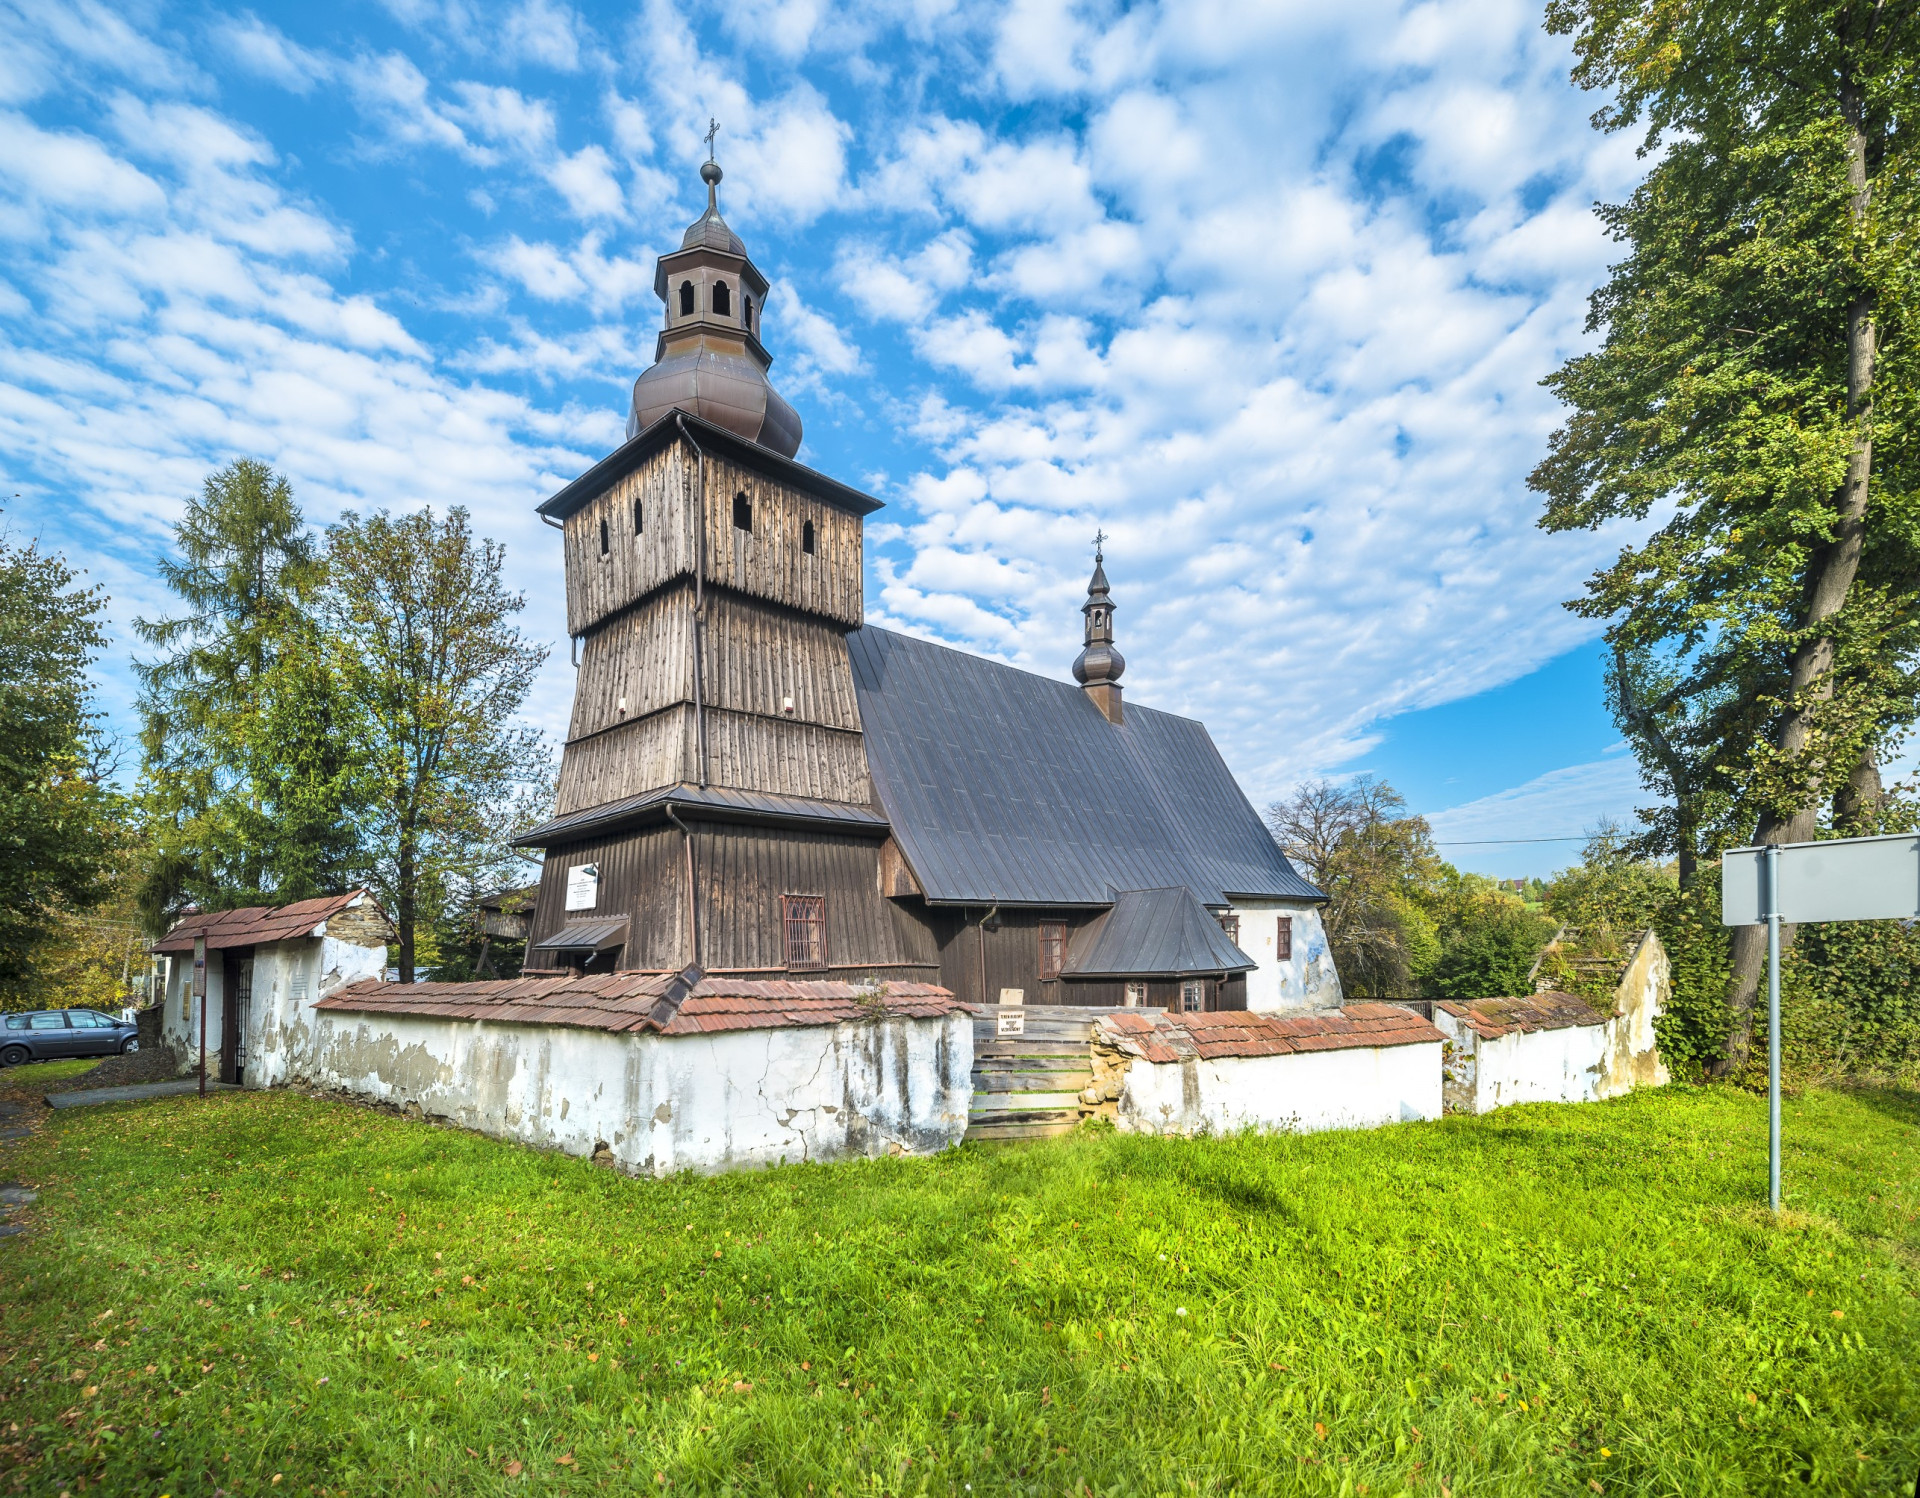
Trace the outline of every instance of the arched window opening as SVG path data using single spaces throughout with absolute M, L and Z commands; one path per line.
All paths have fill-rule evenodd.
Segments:
M 803 522 L 802 533 L 802 549 L 805 554 L 811 555 L 815 554 L 815 529 L 814 524 L 810 519 Z
M 604 556 L 608 554 L 610 547 L 609 528 L 606 519 L 602 518 L 599 524 L 599 543 L 600 553 Z
M 695 310 L 695 292 L 691 281 L 683 281 L 679 294 L 680 308 L 680 316 L 691 316 Z
M 633 525 L 635 534 L 638 535 L 644 532 L 643 508 L 641 499 L 637 498 L 633 502 Z
M 730 316 L 730 291 L 726 282 L 714 282 L 712 290 L 712 309 L 715 315 L 721 317 Z
M 733 499 L 733 524 L 737 528 L 751 533 L 752 527 L 752 504 L 745 492 L 740 492 Z
M 753 328 L 753 319 L 754 309 L 751 296 L 743 294 L 742 301 L 742 325 L 750 332 Z

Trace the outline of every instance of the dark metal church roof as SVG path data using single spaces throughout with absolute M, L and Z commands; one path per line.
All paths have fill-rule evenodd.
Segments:
M 1077 933 L 1062 972 L 1065 977 L 1183 978 L 1201 974 L 1246 972 L 1258 965 L 1234 944 L 1218 922 L 1199 904 L 1186 886 L 1173 888 L 1119 891 L 1111 909 Z
M 875 794 L 899 845 L 930 902 L 978 905 L 1106 906 L 1115 891 L 1185 886 L 1204 906 L 1225 904 L 1229 896 L 1325 899 L 1283 857 L 1199 722 L 1128 703 L 1122 724 L 1111 724 L 1080 688 L 869 625 L 847 637 Z

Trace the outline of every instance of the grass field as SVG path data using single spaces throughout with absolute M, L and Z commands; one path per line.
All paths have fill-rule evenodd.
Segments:
M 1731 1090 L 1674 1088 L 1592 1107 L 1539 1107 L 1367 1133 L 1179 1142 L 1087 1133 L 1028 1147 L 971 1147 L 939 1157 L 656 1183 L 365 1110 L 284 1094 L 235 1094 L 61 1113 L 0 1158 L 0 1170 L 40 1186 L 29 1234 L 0 1242 L 0 1493 L 685 1493 L 1377 1494 L 1912 1493 L 1920 1447 L 1920 1098 L 1900 1092 L 1812 1093 L 1787 1104 L 1789 1216 L 1776 1225 L 1764 1211 L 1764 1105 Z
M 83 1075 L 97 1067 L 102 1058 L 94 1057 L 31 1062 L 0 1072 L 0 1085 L 9 1088 L 31 1088 Z

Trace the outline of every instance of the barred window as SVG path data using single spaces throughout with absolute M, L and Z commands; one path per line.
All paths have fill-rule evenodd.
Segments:
M 1064 922 L 1040 922 L 1038 928 L 1039 956 L 1039 977 L 1043 980 L 1050 980 L 1058 977 L 1064 965 L 1067 942 L 1067 928 Z
M 810 970 L 824 968 L 827 964 L 827 954 L 823 896 L 783 896 L 783 910 L 787 965 L 789 970 Z
M 1278 960 L 1289 960 L 1291 956 L 1292 918 L 1285 916 L 1277 917 L 1276 956 Z

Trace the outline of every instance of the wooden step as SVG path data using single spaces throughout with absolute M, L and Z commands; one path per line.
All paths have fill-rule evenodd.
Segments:
M 1038 1123 L 1032 1122 L 1013 1124 L 999 1122 L 970 1125 L 964 1137 L 966 1141 L 1011 1141 L 1058 1136 L 1072 1132 L 1079 1124 L 1076 1120 Z
M 975 1092 L 970 1100 L 970 1114 L 1011 1110 L 1028 1111 L 1054 1109 L 1070 1109 L 1079 1107 L 1079 1095 L 1077 1091 L 989 1093 Z
M 977 1074 L 992 1074 L 1023 1071 L 1062 1071 L 1089 1070 L 1090 1063 L 1087 1053 L 1082 1050 L 1069 1053 L 1024 1053 L 1012 1056 L 976 1057 L 973 1070 Z
M 973 1090 L 976 1095 L 985 1094 L 1079 1091 L 1092 1084 L 1093 1072 L 1083 1069 L 1079 1071 L 1041 1072 L 1019 1072 L 1003 1074 L 987 1074 L 976 1071 L 973 1076 Z
M 1019 1043 L 1005 1040 L 977 1043 L 974 1049 L 975 1061 L 990 1060 L 1019 1059 L 1032 1056 L 1057 1056 L 1087 1060 L 1090 1056 L 1090 1047 L 1084 1038 L 1077 1041 L 1064 1039 L 1058 1041 L 1031 1038 Z

